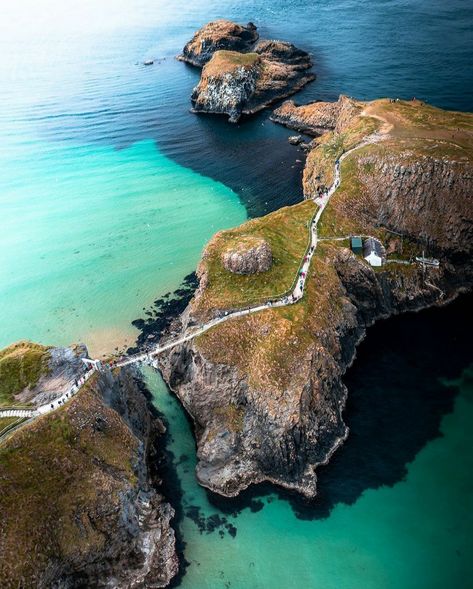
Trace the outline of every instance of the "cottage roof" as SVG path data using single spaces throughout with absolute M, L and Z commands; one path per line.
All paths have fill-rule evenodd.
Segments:
M 352 236 L 350 239 L 350 243 L 352 248 L 362 248 L 362 241 L 361 237 L 356 236 Z
M 363 257 L 367 257 L 373 253 L 377 255 L 378 257 L 383 258 L 384 256 L 384 249 L 381 243 L 370 236 L 369 238 L 365 239 L 363 246 Z

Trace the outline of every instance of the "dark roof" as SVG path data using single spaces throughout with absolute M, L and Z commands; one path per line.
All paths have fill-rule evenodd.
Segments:
M 363 249 L 363 256 L 366 257 L 373 253 L 377 254 L 381 258 L 383 258 L 385 254 L 384 248 L 380 242 L 371 237 L 364 240 Z

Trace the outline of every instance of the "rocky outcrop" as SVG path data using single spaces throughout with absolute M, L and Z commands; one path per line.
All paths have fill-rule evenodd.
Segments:
M 338 270 L 336 279 L 329 292 L 333 305 L 329 312 L 325 312 L 323 329 L 308 320 L 304 325 L 305 335 L 287 332 L 288 342 L 280 342 L 281 364 L 296 348 L 291 343 L 293 338 L 311 336 L 312 342 L 303 353 L 298 353 L 292 374 L 285 386 L 276 388 L 255 386 L 248 374 L 232 364 L 221 363 L 193 341 L 172 351 L 167 358 L 161 358 L 161 367 L 165 379 L 178 396 L 194 421 L 198 448 L 198 463 L 196 474 L 200 484 L 222 495 L 233 497 L 250 485 L 269 481 L 288 489 L 295 490 L 310 498 L 316 496 L 317 486 L 316 467 L 326 463 L 348 434 L 342 415 L 347 392 L 341 378 L 353 359 L 357 343 L 364 337 L 367 327 L 380 318 L 408 310 L 414 310 L 448 300 L 467 285 L 473 285 L 473 275 L 460 272 L 455 276 L 455 285 L 448 273 L 429 271 L 429 287 L 420 270 L 405 273 L 375 272 L 347 249 L 333 248 L 326 262 Z M 271 323 L 256 317 L 234 327 L 243 331 L 250 326 L 253 339 L 265 338 L 265 330 L 271 330 Z M 229 332 L 222 332 L 221 337 L 215 336 L 211 345 L 229 345 Z M 234 346 L 252 345 L 232 332 L 231 337 L 238 341 Z M 262 362 L 259 353 L 250 353 L 253 363 Z M 319 312 L 315 304 L 311 313 Z M 323 276 L 324 288 L 328 288 Z
M 342 184 L 319 223 L 319 244 L 312 261 L 303 302 L 292 307 L 273 308 L 227 321 L 160 358 L 163 375 L 194 420 L 198 449 L 197 478 L 202 485 L 222 495 L 233 496 L 252 484 L 267 480 L 311 498 L 316 495 L 317 466 L 326 462 L 348 434 L 342 416 L 347 392 L 341 380 L 370 324 L 390 315 L 446 303 L 463 291 L 473 288 L 472 243 L 473 206 L 471 202 L 473 191 L 471 116 L 465 115 L 464 129 L 459 129 L 461 117 L 409 102 L 393 106 L 387 101 L 379 101 L 371 109 L 393 133 L 377 143 L 368 143 L 342 164 Z M 319 151 L 312 171 L 314 184 L 320 182 L 316 166 L 330 172 L 341 154 L 373 132 L 380 132 L 376 121 L 359 116 L 362 106 L 342 97 L 334 107 L 318 106 L 311 109 L 313 116 L 303 130 L 315 134 L 324 129 L 329 133 L 311 153 Z M 385 267 L 374 269 L 333 238 L 354 232 L 394 241 L 404 240 L 404 260 L 389 260 Z M 194 302 L 182 316 L 182 328 L 199 322 L 199 307 L 210 313 L 202 302 L 214 279 L 211 269 L 203 277 Z M 424 248 L 441 261 L 439 268 L 424 268 L 410 261 Z M 295 123 L 294 107 L 288 104 L 286 114 Z M 292 210 L 286 209 L 287 222 Z
M 274 122 L 281 124 L 302 133 L 314 136 L 318 136 L 328 131 L 342 132 L 352 120 L 361 110 L 357 102 L 345 96 L 341 95 L 337 102 L 314 102 L 298 106 L 292 101 L 286 101 L 279 108 L 275 109 L 270 118 Z
M 22 403 L 31 403 L 32 405 L 39 406 L 51 402 L 60 397 L 70 389 L 75 381 L 87 370 L 82 358 L 88 358 L 88 352 L 84 343 L 69 347 L 57 347 L 48 349 L 48 357 L 46 369 L 37 382 L 33 387 L 29 386 L 15 395 L 16 401 Z
M 193 111 L 199 113 L 227 114 L 231 122 L 237 122 L 242 114 L 252 114 L 283 98 L 294 93 L 316 77 L 309 71 L 312 65 L 309 54 L 286 42 L 270 40 L 261 40 L 256 43 L 257 35 L 253 26 L 243 27 L 227 21 L 218 21 L 218 25 L 211 23 L 199 31 L 186 46 L 183 54 L 180 58 L 199 66 L 204 66 L 199 84 L 195 87 L 191 97 Z
M 224 252 L 222 259 L 223 266 L 229 271 L 238 274 L 251 274 L 268 271 L 272 264 L 272 253 L 269 244 L 263 239 L 258 239 L 252 238 L 251 241 L 243 241 L 239 243 L 237 247 Z
M 198 67 L 203 67 L 211 58 L 216 51 L 221 50 L 229 50 L 241 52 L 249 51 L 254 45 L 259 37 L 256 27 L 250 22 L 245 27 L 228 20 L 221 19 L 207 24 L 196 32 L 192 39 L 186 44 L 181 55 L 177 56 L 179 60 L 184 61 Z
M 160 435 L 166 430 L 160 420 L 150 414 L 139 374 L 131 369 L 122 369 L 114 374 L 108 371 L 96 374 L 64 408 L 41 418 L 17 431 L 0 450 L 2 462 L 2 476 L 0 482 L 0 507 L 3 515 L 0 529 L 0 575 L 3 587 L 73 588 L 78 587 L 119 587 L 125 589 L 135 587 L 166 587 L 177 573 L 178 565 L 172 521 L 174 510 L 159 491 L 160 485 L 159 474 L 150 464 L 156 462 L 160 447 Z

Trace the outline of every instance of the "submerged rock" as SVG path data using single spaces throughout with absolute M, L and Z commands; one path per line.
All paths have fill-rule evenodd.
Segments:
M 268 271 L 272 264 L 272 253 L 269 244 L 263 239 L 258 239 L 252 238 L 250 241 L 241 241 L 236 248 L 233 248 L 225 252 L 222 257 L 222 261 L 225 268 L 229 271 L 238 274 L 251 274 Z
M 292 145 L 298 145 L 302 143 L 302 137 L 301 135 L 297 135 L 295 136 L 291 136 L 288 138 L 288 142 Z

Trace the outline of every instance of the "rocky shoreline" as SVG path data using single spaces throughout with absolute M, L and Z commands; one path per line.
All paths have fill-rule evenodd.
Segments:
M 192 111 L 196 113 L 227 114 L 230 122 L 237 123 L 241 116 L 253 114 L 267 107 L 277 101 L 295 93 L 316 77 L 311 71 L 312 62 L 309 54 L 286 42 L 260 39 L 254 24 L 249 23 L 245 28 L 230 21 L 220 20 L 209 23 L 196 32 L 192 40 L 187 43 L 178 59 L 203 68 L 199 84 L 195 87 L 191 97 Z
M 316 467 L 326 463 L 349 434 L 342 416 L 347 394 L 342 377 L 354 360 L 357 346 L 372 323 L 392 315 L 445 304 L 473 286 L 473 269 L 471 265 L 471 205 L 465 197 L 471 189 L 471 163 L 438 147 L 434 154 L 429 153 L 431 139 L 407 136 L 413 129 L 403 128 L 401 143 L 393 132 L 381 146 L 368 147 L 356 157 L 357 175 L 361 182 L 363 198 L 354 203 L 342 194 L 332 210 L 332 217 L 321 226 L 326 237 L 308 284 L 308 300 L 302 311 L 306 319 L 288 322 L 283 311 L 266 311 L 258 316 L 234 320 L 234 325 L 224 324 L 203 337 L 184 344 L 158 359 L 163 376 L 193 419 L 198 448 L 197 478 L 201 485 L 223 496 L 234 497 L 249 486 L 267 481 L 314 499 L 317 492 Z M 322 138 L 313 145 L 304 179 L 307 198 L 315 196 L 324 188 L 325 156 L 337 157 L 332 144 L 339 146 L 342 139 L 359 141 L 377 118 L 364 119 L 364 105 L 343 97 L 336 104 L 318 103 L 309 106 L 310 120 L 294 123 L 298 107 L 286 104 L 284 123 Z M 330 232 L 353 224 L 355 214 L 360 220 L 357 226 L 360 233 L 383 236 L 391 252 L 399 248 L 399 235 L 403 235 L 412 251 L 420 251 L 428 243 L 429 251 L 441 260 L 440 269 L 416 265 L 408 260 L 389 264 L 378 272 L 350 251 L 342 242 L 330 242 Z M 200 288 L 178 324 L 173 325 L 176 334 L 217 310 L 207 308 L 209 286 L 215 280 L 213 260 L 199 268 Z M 440 111 L 422 111 L 433 117 L 445 117 Z
M 365 338 L 367 329 L 377 321 L 407 311 L 417 311 L 434 306 L 446 305 L 467 289 L 466 285 L 449 290 L 449 281 L 435 281 L 436 288 L 445 289 L 445 297 L 439 300 L 437 292 L 431 288 L 419 289 L 419 275 L 409 283 L 386 280 L 379 281 L 352 260 L 343 260 L 353 266 L 341 281 L 347 295 L 346 312 L 342 320 L 320 334 L 320 338 L 331 342 L 336 346 L 324 350 L 325 357 L 321 364 L 316 350 L 307 364 L 307 371 L 302 389 L 306 395 L 324 395 L 323 406 L 306 407 L 296 422 L 286 422 L 283 418 L 272 419 L 265 415 L 260 404 L 243 376 L 230 366 L 211 363 L 193 343 L 186 344 L 159 361 L 162 376 L 193 419 L 198 448 L 199 461 L 196 473 L 199 484 L 225 497 L 235 497 L 249 486 L 265 482 L 273 483 L 288 490 L 296 491 L 312 500 L 317 494 L 316 467 L 327 464 L 333 454 L 344 442 L 349 432 L 342 418 L 348 392 L 343 382 L 343 375 L 356 359 L 356 347 Z M 234 432 L 223 417 L 223 407 L 243 407 L 245 421 L 251 421 L 252 425 L 243 432 Z M 370 301 L 365 300 L 367 288 L 376 294 Z M 464 284 L 473 285 L 473 276 L 468 272 Z M 316 370 L 317 378 L 313 380 L 310 370 Z

